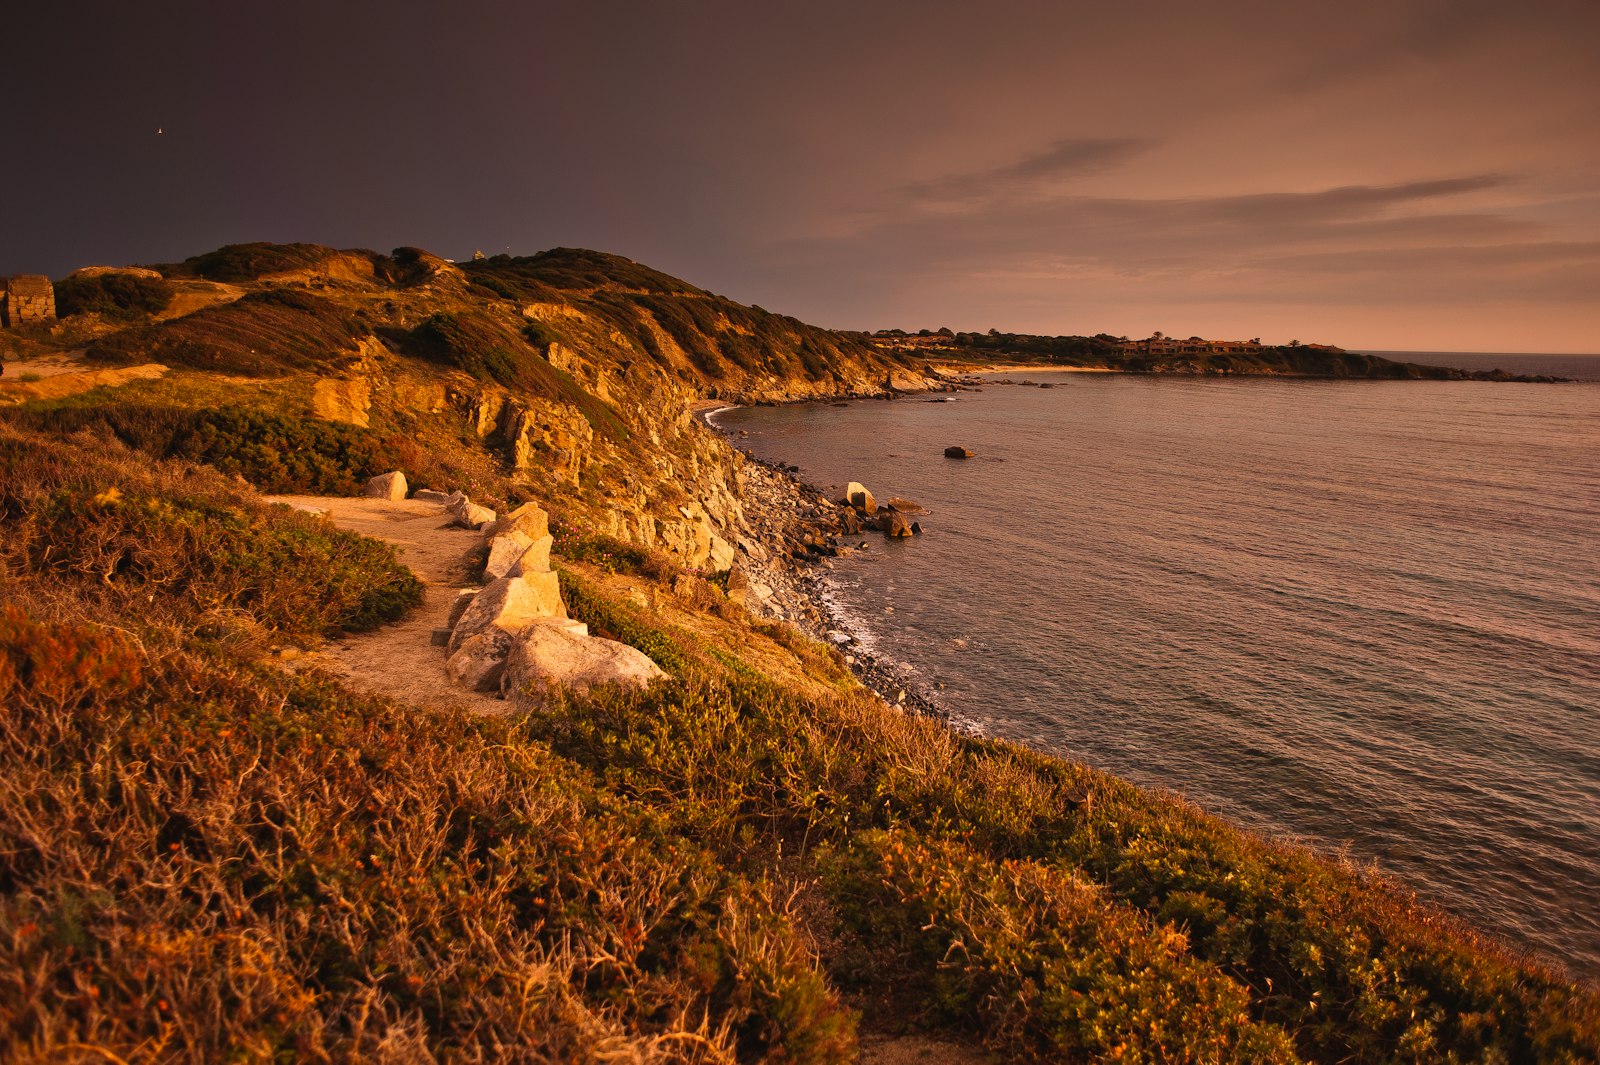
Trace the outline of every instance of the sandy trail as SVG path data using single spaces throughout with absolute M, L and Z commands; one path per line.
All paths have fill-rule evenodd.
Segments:
M 330 641 L 324 648 L 301 659 L 345 680 L 351 686 L 421 708 L 460 707 L 483 713 L 506 713 L 508 704 L 489 695 L 466 691 L 451 684 L 445 674 L 446 649 L 431 645 L 432 631 L 446 627 L 450 608 L 461 588 L 477 588 L 468 555 L 480 544 L 480 533 L 452 526 L 443 505 L 427 501 L 305 496 L 268 496 L 268 500 L 301 509 L 319 510 L 339 528 L 387 541 L 399 548 L 400 560 L 424 583 L 423 602 L 402 620 L 370 633 L 350 634 Z

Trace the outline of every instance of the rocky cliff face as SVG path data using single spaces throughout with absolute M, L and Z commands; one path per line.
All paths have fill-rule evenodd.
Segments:
M 771 402 L 804 397 L 879 395 L 941 386 L 920 369 L 857 339 L 729 300 L 620 257 L 564 248 L 525 258 L 497 257 L 458 266 L 416 248 L 386 255 L 305 245 L 236 245 L 160 269 L 175 285 L 219 285 L 201 312 L 102 325 L 88 357 L 106 362 L 167 362 L 197 372 L 294 381 L 305 377 L 303 415 L 404 438 L 449 439 L 493 455 L 511 483 L 556 503 L 591 529 L 665 552 L 687 567 L 717 572 L 733 566 L 750 532 L 741 501 L 742 456 L 690 417 L 696 401 Z

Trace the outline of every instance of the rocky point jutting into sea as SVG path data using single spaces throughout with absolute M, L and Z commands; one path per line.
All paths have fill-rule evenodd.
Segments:
M 1449 917 L 1376 872 L 1243 831 L 1167 794 L 1011 741 L 966 735 L 862 688 L 810 588 L 866 558 L 913 556 L 971 531 L 930 494 L 852 470 L 836 496 L 744 455 L 694 417 L 708 405 L 883 397 L 829 413 L 965 410 L 958 372 L 724 298 L 618 257 L 569 249 L 455 264 L 413 247 L 382 254 L 305 245 L 235 245 L 169 265 L 84 271 L 52 284 L 57 315 L 0 333 L 0 844 L 0 1046 L 25 1058 L 223 1057 L 715 1061 L 1082 1059 L 1225 1061 L 1589 1061 L 1600 1041 L 1596 990 Z M 917 461 L 990 470 L 996 441 L 942 438 Z M 1151 386 L 1212 384 L 1178 377 L 1097 375 Z

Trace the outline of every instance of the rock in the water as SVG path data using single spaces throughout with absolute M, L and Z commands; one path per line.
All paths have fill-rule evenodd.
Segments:
M 887 506 L 893 509 L 906 513 L 921 513 L 925 510 L 921 505 L 911 500 L 905 499 L 898 497 L 893 497 L 888 501 Z
M 892 509 L 880 512 L 880 521 L 883 533 L 889 537 L 911 537 L 913 533 L 910 521 L 900 512 Z
M 541 706 L 552 690 L 558 687 L 583 693 L 605 683 L 641 688 L 666 675 L 647 655 L 627 645 L 602 638 L 579 636 L 560 623 L 533 623 L 521 629 L 512 643 L 505 662 L 503 682 L 508 696 L 518 708 Z
M 951 446 L 944 449 L 944 456 L 948 458 L 953 458 L 964 459 L 974 457 L 974 453 L 965 447 L 955 446 Z
M 500 690 L 507 659 L 514 642 L 513 633 L 492 626 L 463 641 L 453 649 L 446 662 L 446 674 L 454 684 L 472 691 L 487 692 Z
M 877 506 L 875 499 L 871 492 L 858 482 L 851 482 L 846 486 L 845 497 L 845 502 L 859 511 L 870 516 L 876 512 Z
M 402 472 L 394 471 L 371 478 L 365 486 L 364 496 L 389 500 L 402 500 L 406 498 L 408 490 L 406 478 Z
M 452 652 L 472 637 L 494 626 L 504 629 L 513 629 L 526 622 L 552 617 L 564 618 L 566 613 L 560 594 L 559 580 L 556 574 L 547 572 L 514 577 L 500 578 L 489 583 L 474 597 L 455 625 L 449 645 Z
M 861 529 L 860 517 L 854 509 L 844 509 L 840 515 L 840 522 L 842 530 L 846 535 L 853 535 L 859 533 Z

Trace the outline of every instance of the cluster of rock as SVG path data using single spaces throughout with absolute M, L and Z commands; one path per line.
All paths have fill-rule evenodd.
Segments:
M 487 551 L 483 588 L 463 590 L 452 607 L 447 627 L 434 632 L 434 642 L 447 647 L 446 673 L 453 683 L 473 691 L 499 693 L 521 707 L 538 706 L 556 688 L 584 692 L 604 683 L 642 687 L 666 675 L 647 655 L 625 644 L 589 635 L 586 624 L 568 617 L 558 577 L 549 564 L 553 544 L 547 513 L 535 503 L 526 503 L 502 517 L 459 492 L 447 494 L 424 488 L 410 498 L 440 503 L 456 525 L 481 531 Z M 404 473 L 392 472 L 370 479 L 365 495 L 394 501 L 408 498 Z
M 894 499 L 880 506 L 871 492 L 859 482 L 850 482 L 846 488 L 842 502 L 847 506 L 841 513 L 841 521 L 845 532 L 852 534 L 865 529 L 879 531 L 891 538 L 903 538 L 922 534 L 920 523 L 907 517 L 908 513 L 920 512 L 921 508 L 908 500 Z
M 449 628 L 439 634 L 449 651 L 445 670 L 453 683 L 478 692 L 499 692 L 520 707 L 538 706 L 557 688 L 584 693 L 603 683 L 643 688 L 665 674 L 647 655 L 625 644 L 589 635 L 586 624 L 570 618 L 562 600 L 559 579 L 548 564 L 552 542 L 546 513 L 532 502 L 482 525 L 489 556 L 484 573 L 488 583 L 478 591 L 463 591 L 452 611 Z M 459 522 L 470 523 L 474 506 L 464 496 L 447 504 Z
M 53 285 L 49 278 L 41 275 L 17 275 L 7 278 L 0 278 L 0 326 L 13 327 L 35 322 L 50 321 L 56 318 L 55 298 Z

